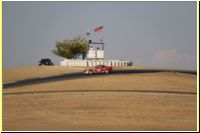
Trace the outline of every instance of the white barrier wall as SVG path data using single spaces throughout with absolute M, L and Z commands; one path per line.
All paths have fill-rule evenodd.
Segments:
M 113 60 L 70 60 L 66 59 L 60 62 L 61 67 L 62 66 L 80 66 L 84 67 L 88 66 L 93 67 L 99 65 L 114 66 L 129 66 L 127 65 L 131 62 L 129 61 Z

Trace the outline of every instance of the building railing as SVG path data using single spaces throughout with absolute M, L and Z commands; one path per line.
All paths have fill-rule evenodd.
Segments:
M 78 66 L 87 67 L 85 66 L 93 67 L 99 65 L 114 66 L 131 66 L 132 64 L 132 62 L 130 61 L 112 60 L 70 60 L 66 59 L 60 62 L 61 67 L 62 66 Z

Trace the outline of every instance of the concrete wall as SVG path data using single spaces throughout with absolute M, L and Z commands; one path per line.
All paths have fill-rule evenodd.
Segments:
M 99 65 L 114 66 L 128 66 L 130 63 L 130 61 L 126 61 L 114 60 L 68 60 L 66 59 L 60 62 L 61 67 L 62 66 L 80 66 L 84 67 L 88 66 L 93 67 Z

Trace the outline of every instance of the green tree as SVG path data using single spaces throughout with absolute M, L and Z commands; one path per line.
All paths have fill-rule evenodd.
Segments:
M 65 40 L 61 42 L 59 42 L 57 41 L 55 46 L 56 48 L 52 50 L 53 53 L 58 56 L 64 57 L 70 59 L 75 58 L 76 54 L 83 54 L 84 58 L 86 56 L 88 49 L 88 42 L 85 38 L 81 38 L 79 35 L 78 37 L 76 37 L 71 40 Z

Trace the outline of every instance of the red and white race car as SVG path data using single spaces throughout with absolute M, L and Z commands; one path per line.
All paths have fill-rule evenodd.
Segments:
M 111 72 L 112 71 L 112 67 L 111 66 L 99 65 L 98 66 L 91 68 L 85 68 L 87 69 L 83 71 L 85 72 L 83 73 L 91 75 L 97 73 L 106 73 L 106 74 Z

